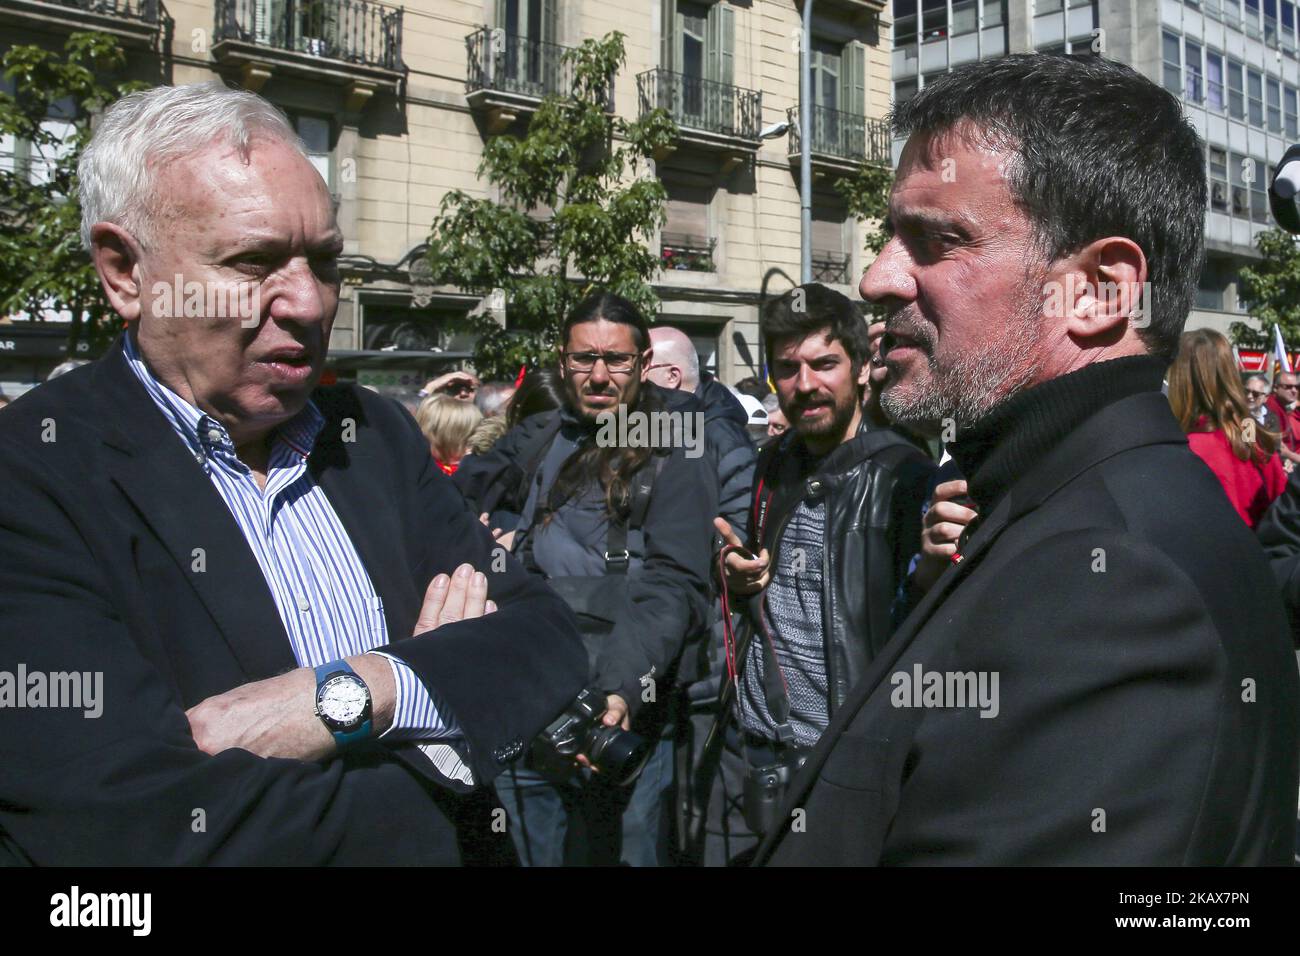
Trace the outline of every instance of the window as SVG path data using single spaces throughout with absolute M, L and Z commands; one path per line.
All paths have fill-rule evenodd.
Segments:
M 894 26 L 895 46 L 907 44 L 916 42 L 917 29 L 916 0 L 894 0 Z
M 1262 128 L 1264 124 L 1263 103 L 1263 91 L 1262 75 L 1255 70 L 1247 69 L 1247 91 L 1249 120 L 1251 124 Z
M 1228 63 L 1229 115 L 1236 119 L 1245 119 L 1243 80 L 1243 64 L 1229 58 Z
M 1207 50 L 1205 54 L 1206 72 L 1206 102 L 1208 107 L 1215 110 L 1222 111 L 1225 107 L 1223 77 L 1223 63 L 1221 55 Z
M 1270 132 L 1282 133 L 1281 100 L 1281 87 L 1279 81 L 1269 77 L 1266 84 L 1267 94 L 1267 106 L 1268 128 Z
M 839 98 L 841 67 L 841 46 L 828 41 L 814 39 L 812 43 L 812 63 L 811 76 L 814 102 L 817 106 L 832 110 L 842 110 Z
M 1034 0 L 1034 13 L 1038 15 L 1062 10 L 1064 5 L 1062 0 Z
M 1283 90 L 1283 96 L 1285 123 L 1285 135 L 1293 141 L 1300 137 L 1300 126 L 1297 115 L 1298 92 L 1296 88 L 1288 86 Z
M 947 0 L 922 0 L 922 40 L 926 41 L 945 38 L 948 32 Z
M 663 180 L 668 195 L 665 209 L 666 219 L 661 236 L 661 267 L 665 270 L 713 272 L 716 268 L 714 258 L 714 245 L 709 226 L 709 206 L 713 191 L 706 178 L 698 175 L 681 174 L 681 179 L 670 175 Z
M 1221 4 L 1220 0 L 1204 0 L 1203 7 L 1205 13 L 1209 16 L 1215 19 L 1220 19 L 1222 15 L 1221 8 Z
M 1249 192 L 1245 179 L 1243 162 L 1249 162 L 1238 154 L 1230 153 L 1229 160 L 1231 215 L 1243 218 L 1249 218 L 1250 209 Z
M 1184 98 L 1190 102 L 1201 103 L 1204 87 L 1201 62 L 1201 46 L 1185 39 L 1185 57 L 1186 69 L 1184 91 Z
M 1007 0 L 983 0 L 983 7 L 984 15 L 983 24 L 984 28 L 1003 25 L 1006 21 L 1005 4 Z
M 954 0 L 952 7 L 952 35 L 956 36 L 974 32 L 977 28 L 978 10 L 977 0 Z
M 1281 7 L 1281 30 L 1283 47 L 1289 51 L 1294 49 L 1296 41 L 1296 11 L 1295 4 L 1289 0 L 1283 0 Z
M 1226 22 L 1233 25 L 1239 24 L 1241 19 L 1241 7 L 1240 0 L 1222 0 L 1223 15 Z
M 1229 197 L 1227 175 L 1228 171 L 1227 167 L 1228 159 L 1226 150 L 1216 147 L 1208 146 L 1210 208 L 1215 211 L 1223 213 L 1228 213 Z
M 1266 164 L 1261 160 L 1253 160 L 1254 170 L 1254 179 L 1250 186 L 1251 208 L 1251 217 L 1255 222 L 1268 223 L 1269 219 L 1269 211 L 1267 193 L 1267 186 L 1268 182 Z
M 902 104 L 917 94 L 918 84 L 916 79 L 909 80 L 896 82 L 894 86 L 894 99 L 896 104 Z
M 1174 94 L 1178 94 L 1182 92 L 1181 75 L 1180 49 L 1178 37 L 1168 32 L 1163 32 L 1164 82 L 1164 87 Z
M 313 116 L 301 115 L 296 117 L 294 123 L 296 131 L 305 144 L 309 160 L 321 175 L 327 186 L 332 187 L 330 154 L 331 126 L 329 119 Z
M 1251 182 L 1251 218 L 1257 222 L 1269 222 L 1269 171 L 1263 160 L 1252 160 L 1255 165 L 1255 182 Z
M 1266 43 L 1276 45 L 1278 36 L 1277 0 L 1264 0 L 1264 35 Z
M 54 142 L 41 144 L 9 134 L 0 134 L 0 171 L 15 173 L 35 186 L 48 184 L 58 163 L 67 156 L 71 148 L 71 141 L 76 135 L 75 119 L 77 114 L 77 105 L 71 97 L 50 104 L 46 119 L 40 123 L 40 129 L 53 137 Z M 14 82 L 0 75 L 0 90 L 13 96 Z
M 1244 30 L 1249 37 L 1259 39 L 1261 35 L 1259 24 L 1260 16 L 1259 0 L 1245 0 L 1244 4 L 1243 25 Z

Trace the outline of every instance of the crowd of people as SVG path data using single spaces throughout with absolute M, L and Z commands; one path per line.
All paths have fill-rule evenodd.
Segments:
M 1202 148 L 1174 98 L 1127 67 L 1099 58 L 1015 55 L 954 70 L 894 110 L 894 130 L 906 139 L 890 201 L 887 242 L 860 282 L 862 303 L 810 282 L 761 303 L 758 330 L 767 373 L 727 387 L 702 367 L 689 336 L 599 288 L 564 316 L 554 360 L 500 383 L 457 369 L 427 383 L 415 411 L 348 383 L 318 388 L 339 290 L 340 233 L 329 194 L 283 116 L 254 94 L 207 85 L 133 92 L 107 110 L 80 164 L 83 239 L 126 332 L 106 357 L 38 388 L 0 413 L 0 674 L 44 675 L 41 692 L 0 683 L 0 860 L 31 864 L 171 863 L 636 865 L 969 864 L 1290 864 L 1296 849 L 1300 691 L 1293 643 L 1300 628 L 1300 427 L 1296 375 L 1243 379 L 1222 335 L 1183 329 L 1201 264 L 1206 187 Z M 257 275 L 264 319 L 253 331 L 224 318 L 172 319 L 151 308 L 146 289 L 176 274 L 224 286 Z M 1151 311 L 1135 322 L 1136 289 L 1149 286 Z M 174 136 L 174 118 L 202 125 Z

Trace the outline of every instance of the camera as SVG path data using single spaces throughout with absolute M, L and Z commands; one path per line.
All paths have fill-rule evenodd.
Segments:
M 791 760 L 760 767 L 749 766 L 743 782 L 742 811 L 746 824 L 753 833 L 765 835 L 773 830 L 781 821 L 780 815 L 790 783 L 806 758 L 801 756 Z
M 585 755 L 593 767 L 618 786 L 627 786 L 637 778 L 650 754 L 650 741 L 638 734 L 622 730 L 619 726 L 607 727 L 600 721 L 607 711 L 606 694 L 591 688 L 582 691 L 560 716 L 547 726 L 534 742 L 532 748 L 533 765 L 540 770 L 566 774 L 573 769 L 574 759 L 580 754 Z

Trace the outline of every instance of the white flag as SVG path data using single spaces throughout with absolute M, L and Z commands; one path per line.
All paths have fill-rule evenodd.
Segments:
M 1276 323 L 1274 326 L 1275 336 L 1275 362 L 1281 371 L 1289 373 L 1293 371 L 1289 360 L 1288 354 L 1279 327 Z

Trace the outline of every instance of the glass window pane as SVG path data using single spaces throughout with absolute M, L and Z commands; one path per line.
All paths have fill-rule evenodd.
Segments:
M 1005 21 L 1005 4 L 1006 0 L 983 0 L 983 7 L 984 15 L 983 23 L 985 27 L 998 26 L 1002 25 Z
M 1218 54 L 1206 51 L 1206 103 L 1209 108 L 1217 110 L 1223 110 L 1224 104 L 1223 68 L 1222 57 Z
M 1199 45 L 1186 40 L 1185 45 L 1185 64 L 1186 68 L 1185 77 L 1184 95 L 1189 101 L 1197 103 L 1201 101 L 1203 93 L 1203 80 L 1201 66 L 1201 49 Z
M 952 7 L 952 35 L 959 35 L 972 32 L 977 28 L 978 0 L 954 0 Z

